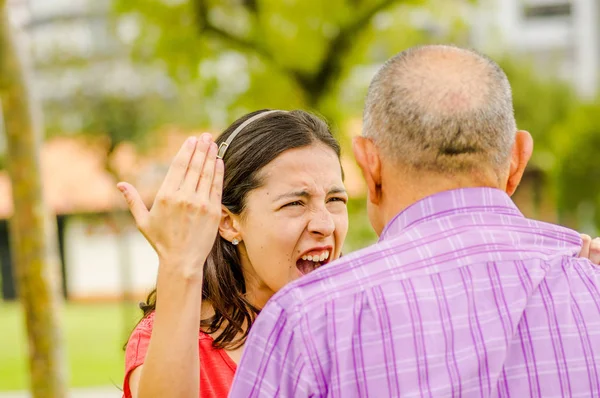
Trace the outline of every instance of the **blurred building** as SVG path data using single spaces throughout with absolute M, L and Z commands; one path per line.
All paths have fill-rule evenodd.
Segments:
M 155 70 L 148 70 L 131 62 L 129 42 L 134 39 L 137 31 L 135 22 L 124 18 L 116 20 L 111 12 L 111 0 L 8 0 L 9 17 L 14 25 L 30 78 L 32 94 L 40 100 L 46 111 L 46 123 L 51 115 L 59 115 L 60 120 L 52 120 L 53 125 L 59 125 L 64 132 L 78 132 L 83 122 L 81 112 L 74 111 L 81 99 L 116 94 L 122 97 L 137 98 L 149 90 L 155 92 L 165 88 L 165 77 Z M 117 215 L 126 210 L 114 186 L 115 180 L 105 171 L 102 146 L 95 148 L 75 140 L 59 140 L 47 142 L 42 152 L 42 167 L 45 196 L 57 217 L 59 242 L 64 274 L 63 286 L 66 296 L 73 299 L 112 299 L 122 297 L 124 292 L 139 297 L 154 285 L 157 265 L 156 255 L 138 231 L 130 218 L 124 216 L 125 225 L 116 225 Z M 14 272 L 8 239 L 7 220 L 12 213 L 11 188 L 7 175 L 0 170 L 0 264 L 2 285 L 0 296 L 9 299 L 15 298 Z M 141 185 L 153 191 L 164 174 L 162 163 L 148 166 L 145 172 L 137 173 Z M 0 153 L 4 148 L 4 135 L 0 133 Z
M 472 29 L 472 41 L 475 47 L 491 53 L 507 53 L 513 57 L 533 60 L 540 73 L 558 76 L 572 82 L 578 93 L 584 98 L 591 98 L 597 94 L 599 84 L 600 60 L 600 1 L 596 0 L 480 0 L 473 15 L 469 18 Z
M 126 69 L 127 59 L 126 54 L 112 33 L 109 15 L 110 0 L 9 0 L 15 25 L 20 33 L 25 48 L 30 49 L 35 77 L 34 85 L 36 93 L 44 101 L 64 101 L 80 90 L 98 89 L 100 82 L 110 76 L 116 76 L 117 71 Z
M 8 0 L 10 13 L 25 48 L 30 50 L 33 75 L 34 94 L 42 100 L 48 115 L 61 115 L 62 120 L 52 122 L 60 125 L 64 131 L 77 131 L 82 123 L 79 112 L 69 112 L 82 97 L 99 96 L 110 94 L 136 98 L 148 92 L 168 92 L 168 81 L 163 73 L 133 63 L 130 56 L 132 42 L 139 32 L 135 20 L 125 17 L 115 18 L 111 9 L 113 0 Z
M 114 218 L 109 216 L 119 207 L 112 179 L 103 172 L 101 154 L 74 143 L 58 141 L 45 146 L 42 154 L 43 180 L 46 197 L 57 216 L 59 242 L 64 274 L 63 289 L 71 298 L 120 297 L 124 289 L 124 282 L 128 282 L 127 290 L 141 292 L 152 286 L 154 282 L 153 272 L 145 272 L 156 265 L 154 254 L 131 223 L 123 232 L 114 226 Z M 67 131 L 77 131 L 81 123 L 78 113 L 68 111 L 74 108 L 81 95 L 100 95 L 111 90 L 118 90 L 122 95 L 135 94 L 139 88 L 138 75 L 130 61 L 128 51 L 118 36 L 118 29 L 110 15 L 111 0 L 8 0 L 9 17 L 14 25 L 33 94 L 46 108 L 59 110 L 62 120 L 55 121 Z M 2 287 L 0 297 L 10 299 L 15 297 L 14 272 L 11 259 L 6 219 L 12 213 L 11 189 L 7 174 L 0 172 L 0 259 Z M 123 261 L 118 244 L 121 240 L 127 243 L 129 256 Z M 127 268 L 123 273 L 124 261 Z
M 67 298 L 78 300 L 111 300 L 132 297 L 141 298 L 154 286 L 158 262 L 156 254 L 136 228 L 116 187 L 114 178 L 107 171 L 104 165 L 105 149 L 103 145 L 80 138 L 58 137 L 45 142 L 41 151 L 41 166 L 44 196 L 49 206 L 57 217 L 57 229 L 63 276 L 63 290 Z M 158 186 L 161 182 L 172 153 L 176 150 L 185 137 L 168 135 L 169 141 L 161 143 L 165 155 L 153 155 L 151 160 L 140 158 L 130 146 L 121 148 L 115 159 L 117 168 L 124 179 L 137 186 L 149 205 Z M 9 244 L 8 221 L 13 212 L 11 183 L 6 171 L 0 171 L 0 299 L 16 299 L 17 293 L 14 277 L 15 272 Z

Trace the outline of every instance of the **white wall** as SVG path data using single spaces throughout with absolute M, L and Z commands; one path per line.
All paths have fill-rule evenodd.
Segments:
M 595 96 L 599 85 L 600 57 L 599 29 L 598 24 L 600 11 L 596 0 L 571 0 L 571 15 L 528 18 L 524 17 L 524 4 L 559 4 L 567 2 L 566 0 L 481 0 L 470 21 L 472 26 L 472 40 L 475 47 L 494 54 L 505 52 L 517 58 L 522 54 L 532 57 L 542 74 L 552 70 L 560 77 L 572 82 L 579 94 L 584 98 Z
M 574 27 L 573 38 L 576 44 L 575 49 L 575 58 L 574 62 L 577 66 L 577 72 L 575 76 L 575 84 L 579 93 L 585 98 L 592 98 L 597 92 L 598 87 L 600 83 L 599 75 L 600 69 L 600 40 L 599 42 L 600 31 L 598 24 L 600 18 L 599 11 L 598 0 L 577 0 L 575 5 L 574 12 Z
M 108 218 L 100 216 L 95 217 L 85 216 L 69 216 L 65 223 L 64 242 L 66 275 L 67 279 L 67 288 L 70 299 L 114 299 L 122 297 L 123 293 L 124 275 L 127 268 L 122 268 L 119 259 L 119 243 L 125 250 L 125 259 L 123 267 L 130 266 L 131 290 L 136 298 L 140 298 L 149 292 L 155 284 L 158 261 L 156 255 L 151 247 L 133 225 L 130 225 L 126 233 L 120 238 L 108 222 Z

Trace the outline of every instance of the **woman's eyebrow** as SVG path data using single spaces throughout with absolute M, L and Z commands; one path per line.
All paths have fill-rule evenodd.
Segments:
M 278 196 L 274 199 L 274 201 L 278 201 L 282 199 L 291 198 L 299 198 L 297 197 L 309 198 L 311 195 L 308 191 L 304 190 L 300 191 L 289 192 Z M 346 194 L 346 190 L 344 188 L 340 187 L 333 187 L 333 188 L 329 190 L 328 195 L 336 194 L 340 194 L 341 193 Z

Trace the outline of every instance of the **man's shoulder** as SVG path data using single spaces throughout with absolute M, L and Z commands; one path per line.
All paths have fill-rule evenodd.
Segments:
M 582 243 L 581 237 L 579 233 L 566 227 L 542 221 L 527 218 L 523 218 L 520 222 L 513 223 L 514 230 L 518 232 L 517 236 L 524 238 L 529 237 L 529 240 L 525 239 L 523 242 L 524 246 L 528 246 L 531 248 L 536 247 L 541 251 L 561 251 L 566 250 L 578 253 Z
M 556 225 L 522 217 L 511 217 L 501 220 L 502 214 L 488 224 L 475 222 L 472 215 L 456 215 L 465 220 L 457 220 L 449 230 L 434 219 L 345 256 L 285 286 L 271 300 L 285 312 L 306 313 L 314 311 L 331 301 L 349 297 L 392 279 L 403 279 L 439 271 L 439 265 L 443 262 L 446 270 L 488 260 L 502 261 L 506 260 L 553 257 L 557 255 L 573 256 L 578 252 L 581 242 L 579 234 L 572 230 Z

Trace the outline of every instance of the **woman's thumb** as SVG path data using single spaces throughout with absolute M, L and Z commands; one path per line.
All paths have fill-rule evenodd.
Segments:
M 121 182 L 117 184 L 117 188 L 121 191 L 126 201 L 130 211 L 136 222 L 137 226 L 143 225 L 145 219 L 148 213 L 148 210 L 141 197 L 137 190 L 130 183 Z

